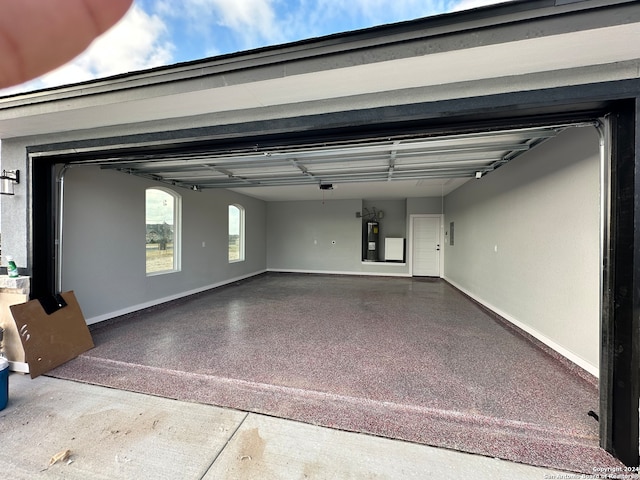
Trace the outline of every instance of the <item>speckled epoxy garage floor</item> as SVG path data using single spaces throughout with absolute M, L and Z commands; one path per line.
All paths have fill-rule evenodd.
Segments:
M 598 447 L 598 423 L 586 413 L 599 410 L 596 383 L 578 374 L 512 329 L 504 326 L 444 281 L 400 278 L 283 274 L 268 274 L 114 320 L 92 330 L 96 348 L 51 372 L 53 376 L 168 397 L 235 408 L 345 430 L 363 432 L 538 465 L 592 474 L 594 469 L 620 465 Z

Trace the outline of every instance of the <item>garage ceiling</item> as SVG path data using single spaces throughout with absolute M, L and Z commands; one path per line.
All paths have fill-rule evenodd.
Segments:
M 556 125 L 547 127 L 470 133 L 443 136 L 379 138 L 347 143 L 300 145 L 236 151 L 141 155 L 100 161 L 101 167 L 147 178 L 171 185 L 196 190 L 220 188 L 231 189 L 253 196 L 266 199 L 292 199 L 285 193 L 286 187 L 298 187 L 298 191 L 311 192 L 330 191 L 343 185 L 352 191 L 360 190 L 357 185 L 376 192 L 375 197 L 384 197 L 387 189 L 400 197 L 415 196 L 407 193 L 407 186 L 416 186 L 416 196 L 430 196 L 435 193 L 427 190 L 437 188 L 437 195 L 445 194 L 461 185 L 469 179 L 483 176 L 558 134 L 571 125 Z M 354 198 L 368 198 L 360 191 Z

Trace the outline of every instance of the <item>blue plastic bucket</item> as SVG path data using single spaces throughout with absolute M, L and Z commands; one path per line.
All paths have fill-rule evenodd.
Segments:
M 8 400 L 8 390 L 9 368 L 9 363 L 6 358 L 0 357 L 0 410 L 2 410 L 7 406 Z

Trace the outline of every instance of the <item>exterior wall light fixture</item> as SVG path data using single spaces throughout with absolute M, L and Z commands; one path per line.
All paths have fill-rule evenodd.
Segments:
M 20 183 L 20 177 L 19 170 L 3 170 L 0 176 L 0 194 L 5 195 L 14 195 L 14 185 Z

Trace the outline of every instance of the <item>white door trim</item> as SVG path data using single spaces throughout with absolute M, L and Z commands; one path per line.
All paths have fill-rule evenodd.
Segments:
M 441 279 L 444 275 L 444 215 L 440 214 L 410 214 L 409 221 L 409 231 L 407 252 L 408 256 L 409 274 L 413 277 L 413 242 L 414 220 L 416 218 L 439 218 L 440 220 L 439 245 L 440 243 L 439 268 L 439 276 Z

